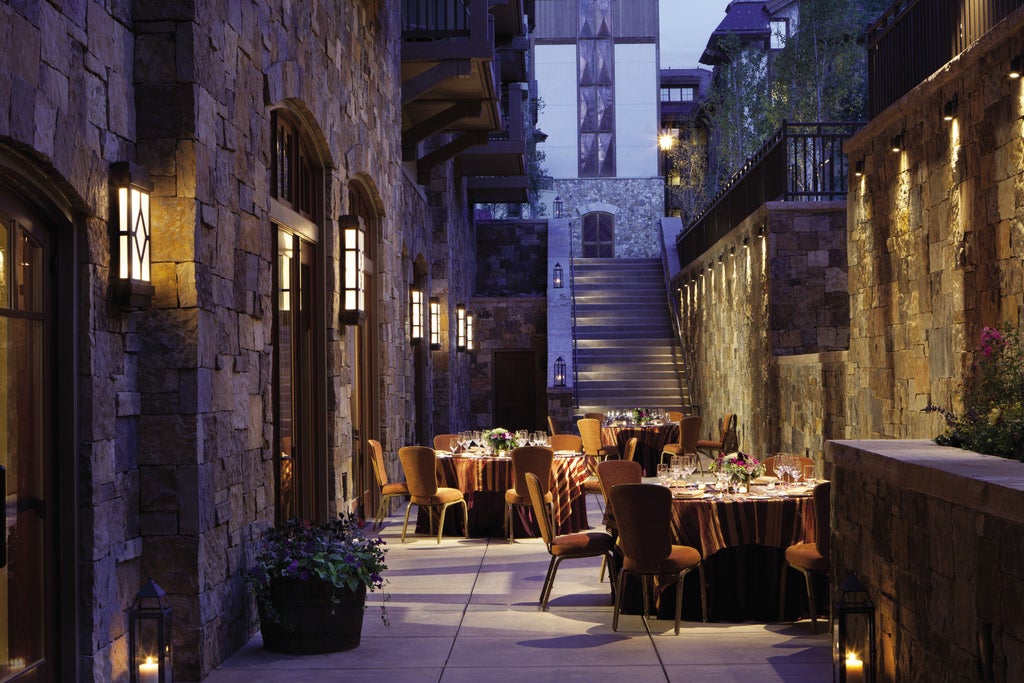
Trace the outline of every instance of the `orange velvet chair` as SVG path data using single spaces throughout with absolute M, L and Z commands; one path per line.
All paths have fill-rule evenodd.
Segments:
M 512 450 L 511 455 L 514 477 L 514 487 L 506 490 L 505 497 L 505 527 L 510 543 L 514 542 L 513 506 L 519 506 L 530 505 L 529 493 L 526 486 L 526 474 L 531 473 L 538 477 L 541 481 L 544 501 L 549 507 L 552 503 L 553 497 L 550 488 L 551 472 L 553 457 L 552 449 L 542 446 L 523 446 Z
M 787 574 L 786 568 L 791 567 L 800 572 L 804 577 L 812 624 L 812 631 L 817 633 L 817 611 L 812 572 L 828 572 L 830 567 L 830 504 L 831 482 L 824 482 L 814 487 L 813 495 L 815 510 L 815 541 L 810 543 L 799 543 L 789 546 L 784 553 L 785 559 L 781 578 L 779 610 L 779 621 L 783 618 Z
M 379 528 L 382 524 L 390 499 L 395 498 L 408 498 L 410 494 L 407 484 L 403 482 L 390 483 L 383 456 L 382 447 L 378 441 L 371 439 L 367 441 L 373 452 L 372 463 L 375 475 L 380 491 L 380 498 L 374 525 L 375 529 Z
M 399 458 L 402 464 L 410 494 L 410 503 L 407 507 L 403 526 L 401 542 L 405 542 L 410 510 L 414 504 L 420 507 L 440 507 L 440 517 L 437 540 L 439 544 L 443 533 L 445 515 L 448 507 L 458 504 L 463 506 L 465 527 L 468 532 L 468 507 L 462 492 L 456 488 L 437 487 L 436 466 L 436 455 L 433 449 L 422 446 L 407 446 L 399 449 Z M 431 514 L 431 524 L 433 524 L 433 515 Z

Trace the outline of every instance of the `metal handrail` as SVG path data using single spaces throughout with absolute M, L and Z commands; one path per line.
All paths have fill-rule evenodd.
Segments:
M 570 245 L 569 264 L 569 280 L 571 300 L 571 316 L 572 320 L 571 331 L 572 344 L 573 392 L 573 403 L 575 408 L 579 408 L 578 389 L 578 368 L 577 335 L 576 298 L 575 284 L 574 259 L 571 246 Z

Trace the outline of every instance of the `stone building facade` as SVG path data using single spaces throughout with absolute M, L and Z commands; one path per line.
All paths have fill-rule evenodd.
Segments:
M 4 569 L 1 659 L 46 659 L 42 680 L 125 681 L 128 675 L 127 610 L 147 576 L 167 591 L 174 612 L 175 680 L 198 681 L 247 640 L 257 625 L 243 578 L 260 531 L 275 520 L 284 459 L 293 457 L 282 419 L 282 321 L 292 312 L 282 274 L 303 253 L 302 282 L 289 285 L 310 296 L 314 341 L 300 369 L 313 379 L 310 437 L 318 471 L 307 508 L 323 518 L 358 508 L 374 481 L 363 451 L 366 438 L 380 439 L 395 470 L 394 450 L 432 432 L 462 427 L 453 415 L 469 416 L 469 363 L 457 356 L 449 314 L 474 291 L 473 236 L 464 188 L 448 162 L 435 166 L 425 186 L 401 162 L 400 4 L 378 0 L 317 0 L 310 2 L 171 3 L 136 0 L 129 3 L 13 3 L 0 6 L 0 134 L 0 216 L 5 260 L 26 253 L 25 267 L 8 271 L 21 288 L 3 290 L 5 410 L 3 464 L 9 471 L 31 423 L 41 436 L 30 467 L 40 467 L 40 480 L 9 480 L 7 497 L 23 495 L 22 484 L 36 484 L 47 514 L 34 524 L 42 552 L 37 573 Z M 117 257 L 112 232 L 111 164 L 130 161 L 148 172 L 151 183 L 152 301 L 128 308 L 114 303 Z M 367 229 L 372 266 L 366 323 L 347 325 L 342 317 L 344 218 L 355 214 Z M 409 329 L 410 287 L 442 300 L 443 348 L 414 351 Z M 18 321 L 39 318 L 39 355 L 25 355 Z M 35 613 L 43 638 L 13 643 L 28 613 Z M 27 266 L 39 253 L 56 267 L 43 270 Z M 33 282 L 45 295 L 38 300 L 22 295 Z
M 585 179 L 555 179 L 554 190 L 563 202 L 563 216 L 569 219 L 572 254 L 575 258 L 582 256 L 582 216 L 596 212 L 612 214 L 614 222 L 614 258 L 655 258 L 660 256 L 660 239 L 658 230 L 664 211 L 664 180 L 659 177 L 647 178 Z

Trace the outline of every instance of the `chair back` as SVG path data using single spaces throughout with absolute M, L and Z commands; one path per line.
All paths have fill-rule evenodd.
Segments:
M 561 451 L 565 451 L 582 452 L 582 439 L 579 435 L 569 434 L 556 434 L 550 438 L 551 449 L 556 452 Z
M 524 497 L 528 496 L 526 481 L 526 473 L 533 473 L 541 482 L 542 496 L 546 496 L 550 488 L 550 484 L 553 455 L 553 450 L 543 446 L 525 446 L 512 449 L 511 456 L 515 481 L 514 487 L 517 495 Z
M 406 479 L 407 484 L 412 498 L 427 498 L 436 494 L 437 490 L 436 461 L 436 455 L 433 449 L 423 446 L 407 446 L 399 449 L 399 456 Z
M 683 413 L 679 411 L 667 411 L 667 416 L 669 421 L 680 423 L 684 417 Z
M 638 442 L 638 437 L 632 437 L 626 441 L 623 454 L 621 455 L 621 459 L 627 461 L 633 461 L 635 457 L 635 454 Z
M 614 486 L 627 483 L 641 483 L 643 472 L 640 463 L 629 460 L 608 460 L 598 464 L 597 473 L 606 505 L 614 517 L 614 508 L 611 503 L 609 493 Z
M 433 437 L 433 447 L 435 451 L 450 451 L 451 438 L 458 439 L 458 434 L 439 434 Z
M 550 551 L 555 535 L 551 519 L 548 515 L 548 507 L 544 501 L 545 493 L 542 489 L 541 480 L 531 472 L 527 472 L 525 476 L 527 491 L 542 538 Z
M 720 433 L 720 442 L 722 445 L 720 450 L 724 453 L 732 453 L 738 451 L 737 418 L 736 414 L 727 414 L 719 421 Z
M 824 482 L 814 487 L 813 496 L 815 508 L 816 546 L 819 553 L 828 561 L 830 554 L 830 500 L 831 482 Z
M 369 438 L 368 442 L 372 451 L 372 456 L 371 461 L 378 486 L 382 487 L 389 483 L 388 476 L 383 456 L 382 447 L 378 441 Z
M 672 495 L 668 488 L 656 484 L 628 483 L 613 486 L 609 492 L 619 535 L 619 544 L 625 556 L 633 562 L 637 571 L 642 573 L 655 572 L 660 561 L 671 555 L 672 541 L 670 524 Z
M 777 476 L 776 467 L 781 457 L 777 455 L 775 456 L 770 456 L 764 459 L 764 462 L 766 474 L 773 476 Z M 797 460 L 802 472 L 804 466 L 809 465 L 814 466 L 814 459 L 803 456 L 794 456 Z
M 601 421 L 594 418 L 581 418 L 577 423 L 579 433 L 582 440 L 583 450 L 586 455 L 597 457 L 602 444 L 601 437 Z
M 599 425 L 603 425 L 607 416 L 603 413 L 599 412 L 588 412 L 584 414 L 584 418 L 589 419 L 595 419 L 599 421 Z
M 549 433 L 552 437 L 553 436 L 560 434 L 555 421 L 550 415 L 547 417 Z
M 702 418 L 699 416 L 688 416 L 682 418 L 679 422 L 681 453 L 695 453 L 702 423 Z

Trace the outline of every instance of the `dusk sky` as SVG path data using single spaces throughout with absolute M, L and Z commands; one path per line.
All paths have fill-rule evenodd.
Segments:
M 698 62 L 711 33 L 724 18 L 728 0 L 659 0 L 660 28 L 661 33 L 660 60 L 660 68 L 710 68 Z

